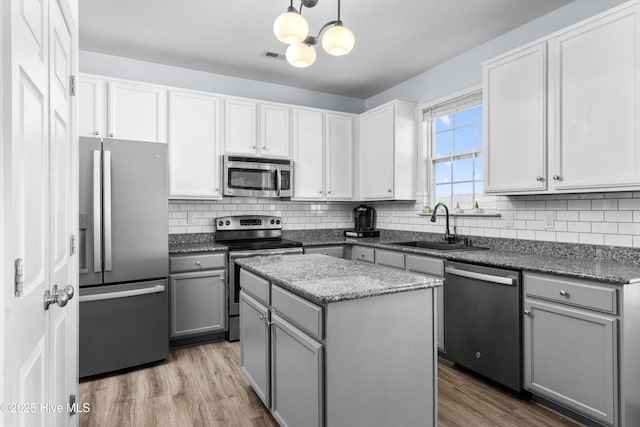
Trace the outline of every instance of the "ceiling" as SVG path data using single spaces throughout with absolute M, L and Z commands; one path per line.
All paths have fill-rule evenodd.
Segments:
M 343 24 L 353 31 L 357 43 L 348 56 L 334 57 L 327 54 L 317 45 L 317 60 L 311 67 L 304 69 L 293 68 L 285 60 L 260 56 L 266 51 L 284 54 L 286 47 L 275 38 L 272 28 L 274 19 L 289 6 L 288 0 L 81 0 L 79 5 L 80 49 L 165 64 L 364 99 L 376 94 L 478 45 L 566 4 L 572 0 L 343 0 L 341 7 Z M 320 0 L 314 9 L 304 9 L 303 14 L 309 22 L 310 32 L 315 35 L 323 24 L 337 18 L 337 0 Z M 293 5 L 299 7 L 299 0 Z

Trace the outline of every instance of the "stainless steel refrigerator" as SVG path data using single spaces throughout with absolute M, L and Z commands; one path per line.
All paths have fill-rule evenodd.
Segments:
M 168 238 L 167 145 L 163 144 L 111 139 L 80 138 L 79 161 L 80 198 L 79 205 L 79 278 L 80 284 L 79 369 L 80 378 L 165 359 L 168 355 Z

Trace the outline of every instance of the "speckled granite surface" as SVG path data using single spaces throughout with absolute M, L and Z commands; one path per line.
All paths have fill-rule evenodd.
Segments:
M 216 243 L 214 239 L 215 233 L 192 233 L 188 234 L 173 234 L 169 235 L 169 255 L 203 252 L 210 252 L 225 251 L 229 248 L 224 245 Z
M 305 298 L 318 303 L 328 303 L 374 296 L 415 290 L 438 286 L 442 284 L 440 280 L 412 274 L 399 270 L 317 254 L 302 255 L 274 256 L 238 259 L 236 262 L 246 269 L 263 277 Z

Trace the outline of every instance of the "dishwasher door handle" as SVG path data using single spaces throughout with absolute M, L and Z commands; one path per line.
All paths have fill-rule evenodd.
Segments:
M 502 276 L 498 276 L 464 270 L 459 269 L 452 267 L 446 267 L 445 272 L 452 275 L 494 283 L 499 284 L 513 286 L 514 284 L 514 278 Z

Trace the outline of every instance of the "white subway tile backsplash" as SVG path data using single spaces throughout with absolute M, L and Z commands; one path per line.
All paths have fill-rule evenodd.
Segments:
M 620 199 L 618 203 L 618 206 L 620 210 L 640 210 L 640 198 L 634 198 L 632 199 Z
M 604 222 L 633 222 L 633 211 L 605 211 Z
M 590 222 L 597 221 L 604 221 L 604 212 L 602 211 L 581 211 L 579 216 L 579 220 L 582 221 L 592 221 Z
M 591 231 L 594 233 L 615 234 L 619 233 L 618 232 L 618 224 L 616 223 L 594 222 L 591 227 Z
M 614 246 L 633 247 L 633 236 L 628 235 L 606 234 L 604 244 L 607 245 Z
M 579 241 L 579 233 L 567 232 L 557 232 L 556 234 L 556 238 L 558 242 L 571 243 L 578 243 Z
M 591 200 L 569 200 L 568 203 L 568 209 L 571 210 L 577 210 L 582 211 L 591 209 Z
M 618 207 L 618 200 L 616 199 L 602 199 L 598 200 L 592 200 L 591 207 L 594 210 L 616 210 Z
M 579 243 L 584 244 L 593 244 L 600 245 L 604 244 L 604 236 L 603 234 L 591 233 L 580 233 L 579 236 Z

